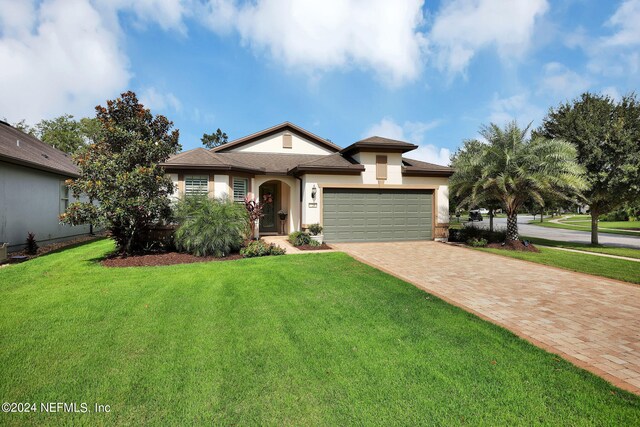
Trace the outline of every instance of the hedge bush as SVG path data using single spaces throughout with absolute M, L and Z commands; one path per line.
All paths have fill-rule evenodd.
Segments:
M 285 249 L 272 243 L 273 244 L 269 244 L 261 240 L 254 240 L 256 241 L 251 241 L 244 247 L 240 251 L 241 255 L 246 258 L 266 256 L 272 256 L 283 255 L 287 252 Z
M 299 231 L 296 231 L 289 234 L 288 241 L 294 246 L 296 246 L 309 245 L 312 240 L 310 235 L 308 233 Z
M 479 227 L 469 224 L 460 229 L 449 229 L 449 241 L 465 243 L 473 239 L 479 240 L 483 239 L 487 241 L 487 243 L 500 243 L 506 241 L 506 230 L 502 229 L 496 229 L 492 232 L 487 229 Z

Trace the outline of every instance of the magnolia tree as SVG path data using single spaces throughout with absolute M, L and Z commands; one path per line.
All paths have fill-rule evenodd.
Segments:
M 155 225 L 169 218 L 171 214 L 169 195 L 173 192 L 173 184 L 159 164 L 180 150 L 178 130 L 171 130 L 174 124 L 161 115 L 154 116 L 140 103 L 134 92 L 126 92 L 115 100 L 107 101 L 107 107 L 96 106 L 97 117 L 102 129 L 98 140 L 80 149 L 74 156 L 80 171 L 80 177 L 66 182 L 76 198 L 84 195 L 89 201 L 72 203 L 60 218 L 62 222 L 70 224 L 94 223 L 102 225 L 108 229 L 116 243 L 119 252 L 128 254 L 148 250 L 151 242 L 150 230 Z
M 247 211 L 248 215 L 249 225 L 251 234 L 249 239 L 253 239 L 255 235 L 255 228 L 256 224 L 264 215 L 263 210 L 266 205 L 272 203 L 273 199 L 271 194 L 270 193 L 262 195 L 262 201 L 253 199 L 251 199 L 248 195 L 245 199 L 245 207 Z

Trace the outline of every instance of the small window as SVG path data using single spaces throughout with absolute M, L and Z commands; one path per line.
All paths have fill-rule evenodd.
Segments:
M 233 178 L 233 197 L 235 202 L 244 202 L 248 192 L 248 178 Z
M 387 156 L 385 155 L 377 155 L 376 158 L 376 179 L 379 180 L 386 180 L 387 178 Z
M 292 135 L 290 134 L 284 134 L 283 137 L 283 148 L 292 148 Z
M 201 176 L 185 176 L 185 196 L 200 195 L 206 195 L 208 192 L 208 176 L 205 175 Z
M 69 188 L 65 183 L 64 181 L 61 181 L 60 186 L 60 201 L 59 212 L 60 214 L 64 213 L 67 209 L 69 205 Z

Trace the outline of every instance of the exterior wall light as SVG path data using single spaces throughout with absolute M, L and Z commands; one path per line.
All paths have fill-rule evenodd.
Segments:
M 311 197 L 314 202 L 316 201 L 317 189 L 315 184 L 314 184 L 311 191 Z

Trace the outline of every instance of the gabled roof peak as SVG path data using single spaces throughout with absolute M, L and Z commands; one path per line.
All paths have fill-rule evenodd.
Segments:
M 225 152 L 232 148 L 235 148 L 247 144 L 259 139 L 285 130 L 289 130 L 305 137 L 324 147 L 336 152 L 340 151 L 341 147 L 321 137 L 310 132 L 305 129 L 287 121 L 280 124 L 229 142 L 220 146 L 211 149 L 212 152 Z

